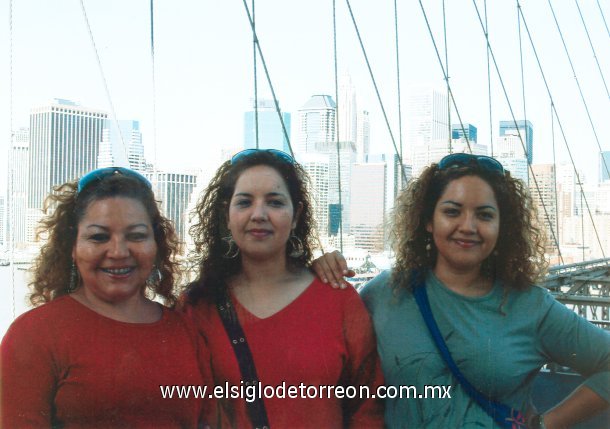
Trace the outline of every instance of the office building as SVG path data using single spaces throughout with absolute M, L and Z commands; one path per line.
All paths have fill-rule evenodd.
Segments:
M 345 234 L 349 233 L 350 229 L 350 215 L 351 181 L 352 176 L 351 169 L 356 160 L 356 148 L 354 142 L 340 142 L 339 144 L 332 142 L 316 144 L 314 148 L 315 153 L 324 154 L 328 157 L 329 173 L 328 204 L 329 204 L 328 235 Z M 319 225 L 321 231 L 324 229 L 323 225 Z
M 539 224 L 544 225 L 546 236 L 546 248 L 548 253 L 553 253 L 557 251 L 557 245 L 560 241 L 557 218 L 557 214 L 558 210 L 557 206 L 556 187 L 556 173 L 554 164 L 533 164 L 531 170 L 536 180 L 530 180 L 531 185 L 530 190 L 534 204 L 537 208 Z M 534 183 L 537 183 L 537 188 L 534 187 Z
M 336 104 L 330 95 L 313 95 L 298 112 L 298 126 L 295 150 L 297 152 L 315 152 L 316 144 L 333 142 L 336 138 L 335 133 L 336 120 L 335 122 L 336 108 Z
M 406 101 L 406 140 L 408 145 L 425 144 L 438 141 L 445 141 L 448 146 L 449 135 L 447 107 L 447 98 L 446 94 L 431 87 L 410 87 Z
M 519 120 L 515 121 L 500 121 L 499 134 L 500 137 L 505 136 L 516 136 L 520 147 L 520 155 L 527 159 L 528 164 L 532 164 L 533 160 L 533 127 L 530 121 Z M 526 152 L 524 155 L 523 151 L 523 146 L 525 146 Z
M 604 182 L 610 180 L 610 151 L 602 151 L 599 155 L 599 182 Z
M 290 153 L 289 142 L 286 136 L 290 136 L 291 130 L 291 114 L 286 112 L 281 112 L 282 120 L 279 118 L 274 101 L 270 99 L 258 99 L 257 110 L 253 109 L 244 113 L 244 149 L 256 148 L 275 149 Z M 282 125 L 282 121 L 286 131 L 286 134 Z M 258 134 L 258 147 L 257 144 L 257 132 Z M 257 125 L 257 115 L 258 117 L 258 128 Z
M 13 133 L 13 138 L 8 156 L 8 180 L 6 204 L 6 220 L 5 239 L 9 246 L 20 248 L 24 247 L 26 243 L 32 241 L 33 237 L 27 237 L 26 219 L 27 215 L 28 178 L 29 174 L 29 128 L 22 128 Z
M 160 201 L 162 213 L 173 222 L 179 239 L 182 243 L 186 243 L 187 227 L 187 214 L 186 210 L 189 205 L 192 196 L 192 192 L 196 185 L 197 175 L 185 172 L 168 172 L 158 171 L 153 173 L 149 172 L 146 173 L 147 178 L 153 183 L 153 187 L 156 199 Z
M 308 189 L 312 203 L 312 210 L 320 239 L 324 241 L 328 236 L 329 202 L 329 158 L 327 154 L 307 153 L 297 153 L 297 160 L 307 172 L 309 179 Z
M 102 134 L 108 114 L 102 110 L 83 107 L 71 101 L 55 98 L 52 102 L 33 108 L 30 114 L 30 132 L 28 209 L 27 220 L 28 237 L 32 232 L 42 215 L 41 211 L 44 199 L 54 186 L 76 179 L 85 173 L 97 167 L 97 161 Z
M 102 135 L 98 157 L 98 167 L 123 166 L 141 172 L 146 171 L 146 162 L 144 156 L 144 148 L 142 142 L 142 136 L 139 121 L 133 120 L 122 120 L 118 121 L 106 120 Z
M 462 125 L 458 123 L 459 124 L 452 124 L 452 140 L 466 139 L 467 138 L 469 142 L 473 143 L 477 143 L 477 128 L 473 125 L 468 123 L 464 123 L 462 128 Z
M 351 216 L 350 223 L 350 233 L 355 239 L 355 247 L 374 253 L 381 253 L 384 249 L 386 204 L 387 182 L 387 165 L 384 161 L 377 163 L 355 163 L 352 167 L 350 212 Z

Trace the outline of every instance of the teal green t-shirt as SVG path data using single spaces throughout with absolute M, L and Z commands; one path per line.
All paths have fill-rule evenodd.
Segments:
M 521 292 L 512 290 L 506 293 L 500 283 L 496 282 L 488 294 L 478 297 L 466 297 L 451 291 L 430 272 L 425 279 L 432 312 L 449 350 L 463 375 L 483 394 L 525 413 L 530 405 L 532 381 L 544 364 L 551 362 L 570 367 L 586 377 L 585 384 L 610 402 L 610 334 L 588 322 L 554 299 L 545 289 L 535 286 Z M 405 398 L 407 390 L 403 388 L 403 398 L 386 399 L 385 423 L 390 428 L 467 428 L 496 427 L 491 417 L 472 400 L 453 376 L 437 350 L 411 292 L 391 287 L 391 272 L 385 271 L 370 281 L 360 293 L 373 319 L 386 386 L 415 386 L 409 391 L 410 399 Z M 424 386 L 445 386 L 433 390 Z

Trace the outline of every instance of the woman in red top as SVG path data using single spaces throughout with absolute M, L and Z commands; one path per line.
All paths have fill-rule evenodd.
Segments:
M 148 179 L 129 169 L 112 167 L 91 172 L 80 179 L 60 186 L 47 199 L 46 206 L 54 211 L 42 223 L 42 231 L 48 238 L 33 266 L 31 303 L 37 307 L 16 319 L 3 339 L 1 349 L 2 428 L 47 427 L 78 428 L 135 428 L 196 428 L 200 423 L 203 402 L 199 399 L 164 399 L 161 385 L 203 385 L 200 365 L 206 362 L 205 349 L 199 346 L 196 331 L 176 312 L 149 299 L 155 295 L 170 305 L 174 303 L 173 286 L 177 268 L 173 258 L 177 247 L 177 240 L 171 224 L 160 214 Z
M 382 380 L 371 322 L 359 297 L 353 289 L 335 291 L 316 280 L 306 266 L 311 261 L 313 233 L 312 209 L 306 188 L 304 171 L 290 156 L 280 151 L 251 149 L 239 153 L 220 167 L 197 206 L 198 222 L 191 231 L 196 245 L 198 277 L 188 288 L 186 310 L 194 319 L 210 350 L 214 380 L 218 390 L 227 398 L 219 401 L 219 423 L 225 427 L 382 427 L 382 409 L 379 400 L 365 398 L 367 388 L 372 396 Z M 262 401 L 257 400 L 259 385 L 264 393 Z

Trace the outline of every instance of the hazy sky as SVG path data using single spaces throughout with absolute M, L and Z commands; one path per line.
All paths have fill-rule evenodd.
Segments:
M 153 127 L 153 104 L 149 0 L 83 0 L 118 119 L 140 119 L 147 156 L 152 161 L 156 139 L 156 160 L 162 168 L 208 168 L 215 165 L 218 148 L 238 149 L 243 143 L 243 114 L 253 96 L 252 37 L 242 0 L 155 0 L 156 127 Z M 69 99 L 86 106 L 111 110 L 79 0 L 12 0 L 12 106 L 10 100 L 9 1 L 4 2 L 0 14 L 0 82 L 0 150 L 5 161 L 10 137 L 10 116 L 14 129 L 28 125 L 30 107 L 55 97 Z M 256 19 L 259 38 L 282 109 L 293 114 L 314 94 L 334 94 L 332 0 L 256 0 Z M 598 149 L 547 0 L 522 1 L 523 11 L 543 65 L 567 139 L 579 164 L 590 179 L 596 179 Z M 446 0 L 450 80 L 463 121 L 477 125 L 480 144 L 490 142 L 485 41 L 472 0 Z M 352 6 L 396 137 L 398 133 L 393 1 L 351 0 Z M 553 5 L 603 149 L 610 150 L 610 100 L 603 85 L 574 0 L 554 0 Z M 403 102 L 411 84 L 429 83 L 444 88 L 441 70 L 417 0 L 398 1 L 399 47 Z M 339 72 L 349 71 L 361 101 L 359 107 L 370 110 L 372 151 L 390 152 L 390 142 L 345 2 L 337 0 Z M 517 119 L 523 118 L 523 108 L 516 1 L 496 0 L 487 2 L 490 40 Z M 534 163 L 552 161 L 550 103 L 526 33 L 522 28 L 527 119 L 534 125 Z M 603 23 L 597 0 L 579 0 L 604 76 L 610 86 L 610 35 Z M 492 64 L 492 105 L 493 135 L 497 135 L 498 121 L 510 119 L 509 111 Z M 442 0 L 423 1 L 443 59 Z M 567 159 L 565 145 L 556 122 L 555 135 L 558 159 Z M 270 95 L 262 70 L 259 66 L 259 96 Z M 6 161 L 0 163 L 0 195 L 5 193 Z M 608 23 L 610 19 L 610 0 L 598 0 Z M 484 1 L 478 0 L 479 13 L 484 14 Z

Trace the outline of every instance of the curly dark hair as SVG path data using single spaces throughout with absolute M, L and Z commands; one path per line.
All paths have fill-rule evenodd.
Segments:
M 412 275 L 414 271 L 422 275 L 436 264 L 437 252 L 433 245 L 429 252 L 425 247 L 430 241 L 430 235 L 425 226 L 432 220 L 436 204 L 450 182 L 465 176 L 477 176 L 489 184 L 495 195 L 499 207 L 500 217 L 499 236 L 493 253 L 483 262 L 481 270 L 484 275 L 501 280 L 506 287 L 522 290 L 531 286 L 543 275 L 547 267 L 547 263 L 544 257 L 544 234 L 537 224 L 536 210 L 525 184 L 520 180 L 513 178 L 508 171 L 503 174 L 483 168 L 476 164 L 440 170 L 437 164 L 432 164 L 422 172 L 419 178 L 412 180 L 399 196 L 394 208 L 392 237 L 396 258 L 395 268 L 393 272 L 393 284 L 410 289 L 413 280 Z
M 315 226 L 309 194 L 307 189 L 308 177 L 303 168 L 297 163 L 291 163 L 269 151 L 261 150 L 242 158 L 234 164 L 229 161 L 224 162 L 220 167 L 199 200 L 191 217 L 197 219 L 189 230 L 194 242 L 194 248 L 190 256 L 191 269 L 197 273 L 196 279 L 186 287 L 186 297 L 189 303 L 195 303 L 204 297 L 213 298 L 224 292 L 227 279 L 241 271 L 241 255 L 231 259 L 224 256 L 230 247 L 224 238 L 230 235 L 227 225 L 228 208 L 238 179 L 245 170 L 258 165 L 268 166 L 276 170 L 286 183 L 294 209 L 301 205 L 301 211 L 293 234 L 302 241 L 303 252 L 299 257 L 290 256 L 292 249 L 290 240 L 286 248 L 287 260 L 291 269 L 307 266 L 311 263 L 315 237 Z
M 176 301 L 174 286 L 180 275 L 179 266 L 175 259 L 179 246 L 179 242 L 172 223 L 161 214 L 151 189 L 141 180 L 119 174 L 113 174 L 85 187 L 79 194 L 77 190 L 77 181 L 68 182 L 54 188 L 53 192 L 46 198 L 43 210 L 48 216 L 41 221 L 37 235 L 39 239 L 46 239 L 39 256 L 35 260 L 31 269 L 32 279 L 29 284 L 32 292 L 29 298 L 32 305 L 37 306 L 69 293 L 70 275 L 72 264 L 72 251 L 76 241 L 79 223 L 85 215 L 88 208 L 92 202 L 115 197 L 131 198 L 142 203 L 151 220 L 157 247 L 157 258 L 156 265 L 161 273 L 162 280 L 155 286 L 149 286 L 150 291 L 164 298 L 166 305 L 174 305 Z

